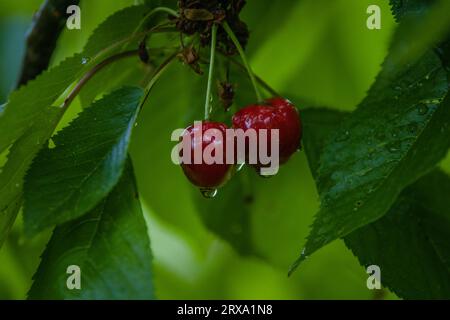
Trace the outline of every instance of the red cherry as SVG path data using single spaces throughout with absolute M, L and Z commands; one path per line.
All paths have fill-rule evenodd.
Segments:
M 181 139 L 190 136 L 191 141 L 190 146 L 190 163 L 180 163 L 184 173 L 191 183 L 201 188 L 205 195 L 209 191 L 213 191 L 224 184 L 230 178 L 234 165 L 230 164 L 226 164 L 226 131 L 227 127 L 224 123 L 203 121 L 201 127 L 201 136 L 199 132 L 200 130 L 200 125 L 192 125 L 185 129 Z M 215 156 L 215 148 L 221 148 L 223 155 L 222 163 L 215 163 L 207 164 L 203 158 L 203 152 L 208 145 L 212 151 L 211 156 Z M 195 155 L 195 148 L 201 150 L 202 156 L 201 163 L 194 163 Z M 179 157 L 183 157 L 182 151 Z M 215 130 L 208 130 L 210 129 L 217 129 Z
M 265 100 L 265 104 L 256 104 L 245 107 L 238 111 L 233 117 L 233 127 L 245 130 L 250 129 L 254 129 L 259 133 L 259 129 L 279 129 L 279 157 L 280 164 L 287 162 L 291 155 L 300 148 L 302 133 L 302 129 L 301 120 L 298 111 L 289 100 L 278 97 Z M 270 131 L 268 131 L 268 140 L 269 144 L 267 150 L 270 150 Z M 256 168 L 261 167 L 260 163 L 255 165 Z

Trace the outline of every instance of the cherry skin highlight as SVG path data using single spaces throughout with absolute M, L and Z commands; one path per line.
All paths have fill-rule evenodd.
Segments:
M 239 110 L 233 117 L 233 128 L 242 130 L 255 129 L 259 134 L 259 130 L 264 129 L 268 129 L 268 150 L 270 150 L 270 129 L 279 129 L 279 158 L 280 164 L 286 163 L 294 152 L 295 152 L 301 147 L 302 129 L 301 119 L 298 111 L 292 103 L 286 99 L 278 97 L 274 97 L 261 104 L 250 105 Z M 260 163 L 253 165 L 257 169 L 261 167 Z
M 189 136 L 191 140 L 190 147 L 190 155 L 191 163 L 181 163 L 182 170 L 191 183 L 204 190 L 213 190 L 218 188 L 227 182 L 233 172 L 234 164 L 226 164 L 226 131 L 227 127 L 225 124 L 217 122 L 202 121 L 201 136 L 199 134 L 200 126 L 196 126 L 192 125 L 185 129 L 185 131 L 181 138 L 182 139 Z M 211 148 L 215 147 L 223 149 L 223 156 L 222 163 L 216 163 L 208 164 L 203 157 L 201 163 L 194 163 L 195 148 L 200 148 L 202 156 L 204 151 L 208 146 Z M 210 134 L 215 131 L 210 129 L 215 129 L 216 133 L 221 133 L 221 137 L 217 134 Z M 215 156 L 215 149 L 210 155 Z M 182 157 L 183 153 L 180 153 L 180 157 Z

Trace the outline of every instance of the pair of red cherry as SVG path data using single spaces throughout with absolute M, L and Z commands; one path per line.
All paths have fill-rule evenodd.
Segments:
M 282 164 L 286 162 L 295 151 L 299 149 L 302 135 L 302 127 L 300 117 L 298 111 L 290 101 L 286 99 L 277 97 L 266 100 L 263 104 L 250 105 L 238 111 L 232 118 L 233 128 L 245 130 L 254 129 L 257 133 L 259 138 L 259 130 L 264 129 L 279 129 L 279 163 Z M 234 165 L 225 163 L 221 164 L 208 164 L 204 163 L 198 164 L 181 164 L 183 170 L 188 179 L 195 185 L 203 189 L 214 190 L 226 183 L 233 171 Z M 226 141 L 225 136 L 227 125 L 218 122 L 202 121 L 202 152 L 210 144 L 222 145 L 226 151 Z M 183 136 L 190 135 L 191 141 L 191 157 L 194 153 L 194 125 L 185 129 Z M 203 134 L 207 129 L 219 129 L 222 133 L 223 139 L 219 139 Z M 252 165 L 258 170 L 262 165 L 259 162 Z

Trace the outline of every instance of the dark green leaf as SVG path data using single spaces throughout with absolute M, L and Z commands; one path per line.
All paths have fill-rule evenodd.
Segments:
M 421 15 L 428 10 L 433 4 L 437 2 L 436 0 L 390 0 L 392 12 L 396 19 L 396 20 L 400 20 L 406 15 Z
M 33 162 L 26 177 L 24 199 L 24 219 L 26 232 L 33 233 L 47 227 L 65 222 L 78 217 L 90 210 L 109 193 L 119 179 L 125 162 L 132 129 L 136 119 L 139 103 L 143 93 L 142 89 L 131 87 L 126 87 L 116 91 L 96 102 L 89 108 L 85 110 L 68 126 L 51 139 L 57 147 L 42 149 Z
M 403 191 L 385 216 L 378 220 L 351 233 L 344 238 L 346 244 L 358 258 L 363 266 L 378 265 L 381 269 L 381 282 L 402 298 L 413 299 L 448 298 L 450 294 L 450 260 L 448 242 L 450 235 L 450 215 L 448 199 L 448 195 L 450 188 L 450 179 L 443 172 L 435 171 L 428 174 Z M 311 169 L 317 166 L 327 134 L 336 130 L 344 114 L 336 111 L 310 109 L 303 112 L 305 127 L 304 143 Z
M 356 229 L 380 218 L 390 207 L 404 187 L 408 185 L 435 166 L 445 155 L 449 147 L 450 97 L 441 103 L 448 88 L 446 73 L 436 55 L 430 52 L 420 56 L 421 50 L 416 50 L 417 57 L 408 56 L 397 47 L 395 42 L 379 76 L 366 97 L 355 112 L 345 120 L 327 141 L 318 171 L 317 185 L 321 198 L 321 209 L 317 215 L 302 255 L 291 268 L 291 272 L 309 255 L 326 244 Z M 401 39 L 407 29 L 401 27 L 395 39 Z
M 146 227 L 139 201 L 133 172 L 131 166 L 131 161 L 128 161 L 122 177 L 111 193 L 86 215 L 78 219 L 57 227 L 42 257 L 41 263 L 34 277 L 34 282 L 29 293 L 29 299 L 154 299 L 154 289 L 152 280 L 151 251 Z M 71 264 L 79 267 L 81 271 L 81 289 L 68 290 L 66 283 L 68 278 L 67 269 Z
M 405 63 L 413 62 L 430 48 L 435 47 L 441 47 L 440 51 L 446 50 L 441 43 L 450 37 L 450 19 L 448 19 L 448 12 L 450 12 L 450 2 L 445 0 L 437 1 L 436 5 L 432 6 L 430 5 L 436 1 L 425 1 L 421 0 L 416 3 L 427 7 L 422 10 L 418 10 L 415 14 L 407 14 L 403 17 L 401 17 L 402 21 L 394 39 L 395 43 L 391 48 L 390 55 L 390 62 L 393 67 L 400 63 L 407 64 Z M 409 6 L 407 2 L 402 4 L 408 10 Z
M 378 265 L 381 270 L 381 282 L 402 298 L 411 299 L 450 299 L 450 247 L 448 241 L 450 237 L 450 204 L 448 196 L 450 192 L 450 178 L 442 172 L 434 171 L 419 180 L 403 192 L 385 216 L 373 223 L 355 231 L 345 237 L 345 243 L 359 259 L 363 266 Z

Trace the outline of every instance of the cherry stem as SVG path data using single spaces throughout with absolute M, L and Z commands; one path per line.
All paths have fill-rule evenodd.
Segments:
M 141 110 L 147 100 L 152 89 L 155 84 L 162 74 L 167 70 L 168 66 L 172 63 L 179 53 L 179 51 L 176 51 L 167 58 L 155 71 L 153 76 L 150 80 L 145 89 L 145 95 L 140 104 L 140 108 Z
M 239 41 L 232 30 L 227 22 L 225 21 L 222 26 L 232 41 L 238 51 L 246 69 L 252 83 L 258 102 L 262 101 L 262 97 L 257 86 L 256 80 L 251 68 L 249 64 L 244 51 Z
M 209 115 L 211 100 L 211 90 L 212 86 L 215 58 L 217 34 L 217 25 L 215 24 L 214 23 L 212 27 L 211 44 L 210 60 L 209 67 L 208 81 L 207 85 L 206 98 L 204 110 L 204 117 L 206 121 L 209 117 Z
M 87 82 L 96 74 L 105 67 L 121 59 L 134 56 L 138 56 L 139 52 L 138 50 L 130 50 L 113 55 L 107 58 L 96 65 L 91 69 L 83 75 L 83 76 L 68 95 L 60 107 L 66 109 L 75 98 L 80 91 Z

